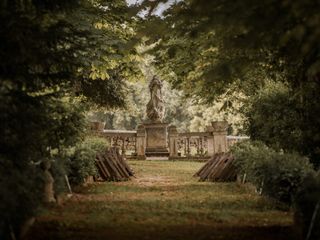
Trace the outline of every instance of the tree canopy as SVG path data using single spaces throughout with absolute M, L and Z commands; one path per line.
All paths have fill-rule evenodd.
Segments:
M 319 2 L 315 0 L 311 1 L 277 1 L 273 0 L 261 1 L 253 1 L 249 0 L 241 1 L 219 1 L 189 0 L 187 1 L 179 1 L 165 12 L 162 19 L 155 17 L 146 18 L 147 24 L 144 30 L 148 35 L 151 41 L 159 41 L 155 51 L 159 65 L 168 72 L 175 72 L 177 76 L 171 80 L 176 87 L 183 89 L 191 95 L 198 96 L 207 101 L 212 101 L 222 93 L 229 91 L 235 83 L 234 90 L 245 90 L 250 92 L 263 84 L 264 79 L 269 78 L 287 81 L 296 86 L 305 81 L 309 77 L 316 76 L 319 69 L 319 44 L 317 40 L 319 36 Z M 154 7 L 154 1 L 148 4 Z M 148 6 L 147 0 L 143 6 Z
M 286 113 L 285 107 L 294 106 L 297 125 L 300 133 L 298 141 L 303 147 L 294 149 L 312 158 L 314 163 L 319 162 L 319 108 L 318 104 L 319 100 L 320 47 L 319 40 L 320 4 L 318 0 L 302 1 L 277 1 L 273 0 L 259 1 L 246 0 L 232 1 L 221 0 L 215 1 L 193 0 L 177 1 L 159 17 L 153 14 L 160 1 L 143 1 L 141 7 L 147 9 L 144 18 L 145 24 L 140 32 L 149 35 L 148 42 L 156 45 L 152 50 L 160 72 L 170 80 L 175 88 L 183 90 L 188 97 L 195 97 L 205 103 L 211 103 L 217 100 L 221 96 L 227 96 L 232 105 L 233 97 L 240 93 L 257 100 L 262 104 L 259 94 L 271 82 L 281 82 L 287 88 L 290 99 L 285 103 L 280 99 L 270 99 L 284 96 L 280 93 L 271 95 L 267 99 L 281 106 L 269 105 L 268 111 L 260 111 L 252 101 L 245 102 L 245 106 L 253 112 L 244 111 L 248 119 L 256 113 L 255 119 L 263 123 L 267 112 L 277 111 L 279 118 L 273 118 L 272 126 L 286 119 L 284 126 L 290 125 L 290 118 L 281 116 Z M 278 130 L 272 139 L 282 143 Z M 262 137 L 259 133 L 253 134 L 252 129 L 248 132 L 253 137 Z M 254 124 L 252 117 L 249 124 Z M 288 145 L 281 145 L 286 150 Z M 255 131 L 260 131 L 259 126 Z
M 41 201 L 43 189 L 43 179 L 37 163 L 54 157 L 60 162 L 63 148 L 75 145 L 82 137 L 85 129 L 84 103 L 89 102 L 110 108 L 124 106 L 127 88 L 126 79 L 135 74 L 140 74 L 136 64 L 136 52 L 130 45 L 134 30 L 135 20 L 131 19 L 125 1 L 116 0 L 110 1 L 61 1 L 15 0 L 11 1 L 1 0 L 0 5 L 0 109 L 1 113 L 0 120 L 1 147 L 0 152 L 0 209 L 2 213 L 0 223 L 0 239 L 10 238 L 9 229 L 19 236 L 20 228 L 25 221 L 34 214 Z M 58 153 L 53 156 L 53 152 Z

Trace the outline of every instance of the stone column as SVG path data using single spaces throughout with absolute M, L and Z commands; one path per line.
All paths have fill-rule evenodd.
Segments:
M 186 156 L 189 157 L 191 155 L 190 144 L 190 138 L 192 138 L 188 136 L 186 140 L 187 152 Z
M 212 121 L 212 126 L 207 127 L 207 130 L 209 135 L 207 141 L 208 139 L 208 155 L 211 156 L 217 153 L 226 152 L 228 151 L 227 140 L 227 134 L 228 122 L 224 121 L 214 121 L 213 123 Z
M 147 157 L 145 157 L 146 139 L 146 134 L 145 127 L 143 125 L 139 125 L 137 128 L 136 145 L 137 159 L 144 159 Z
M 214 149 L 214 138 L 212 134 L 212 129 L 211 131 L 207 128 L 208 133 L 209 135 L 207 137 L 207 155 L 209 156 L 213 156 L 215 152 Z
M 178 142 L 177 144 L 178 136 L 178 132 L 176 126 L 173 126 L 173 125 L 168 128 L 169 138 L 169 157 L 172 158 L 178 157 Z

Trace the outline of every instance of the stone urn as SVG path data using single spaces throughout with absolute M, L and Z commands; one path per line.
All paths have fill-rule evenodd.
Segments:
M 227 131 L 228 127 L 228 122 L 226 121 L 215 121 L 211 122 L 211 123 L 213 131 L 214 131 L 220 132 Z

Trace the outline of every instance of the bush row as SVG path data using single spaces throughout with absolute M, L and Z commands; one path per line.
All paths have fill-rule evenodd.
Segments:
M 311 239 L 320 239 L 320 174 L 314 170 L 308 159 L 296 153 L 285 153 L 276 151 L 261 142 L 255 141 L 246 141 L 233 146 L 232 151 L 236 160 L 234 163 L 240 175 L 246 176 L 246 180 L 255 185 L 258 189 L 262 189 L 262 194 L 266 195 L 277 200 L 288 204 L 294 207 L 295 211 L 295 222 L 301 239 L 307 239 L 307 235 Z
M 106 140 L 101 138 L 95 137 L 91 137 L 86 139 L 82 142 L 76 145 L 74 152 L 70 159 L 70 172 L 69 177 L 71 184 L 78 185 L 83 183 L 87 177 L 92 176 L 98 176 L 97 169 L 95 163 L 95 158 L 97 153 L 105 151 L 107 146 Z
M 107 141 L 103 138 L 91 136 L 86 138 L 82 141 L 77 144 L 72 148 L 64 149 L 64 153 L 59 155 L 58 159 L 54 163 L 52 167 L 52 171 L 55 181 L 55 190 L 56 194 L 67 191 L 67 186 L 65 180 L 65 175 L 69 177 L 70 184 L 74 186 L 83 184 L 88 176 L 98 176 L 97 169 L 95 163 L 95 158 L 97 153 L 105 151 L 108 146 Z
M 313 169 L 307 158 L 301 156 L 295 153 L 286 153 L 278 152 L 268 147 L 261 142 L 256 141 L 256 142 L 247 141 L 236 145 L 231 149 L 236 158 L 235 165 L 238 171 L 242 175 L 246 174 L 246 179 L 257 187 L 262 189 L 262 193 L 286 203 L 291 203 L 295 194 L 303 179 L 309 174 L 313 172 Z

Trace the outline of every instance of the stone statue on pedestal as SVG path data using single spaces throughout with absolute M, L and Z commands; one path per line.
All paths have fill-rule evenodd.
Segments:
M 155 76 L 154 76 L 151 81 L 149 85 L 150 93 L 150 100 L 147 105 L 147 109 L 146 112 L 149 119 L 153 122 L 162 122 L 163 120 L 165 111 L 164 102 L 161 89 L 162 87 L 162 83 L 160 79 Z
M 162 81 L 158 77 L 154 76 L 149 84 L 150 94 L 150 100 L 147 105 L 146 113 L 149 120 L 139 127 L 139 137 L 138 142 L 139 146 L 143 146 L 141 150 L 138 152 L 140 157 L 143 153 L 147 157 L 163 157 L 167 159 L 169 155 L 168 148 L 168 132 L 167 130 L 168 124 L 163 122 L 165 110 L 164 102 L 161 89 L 162 89 Z

